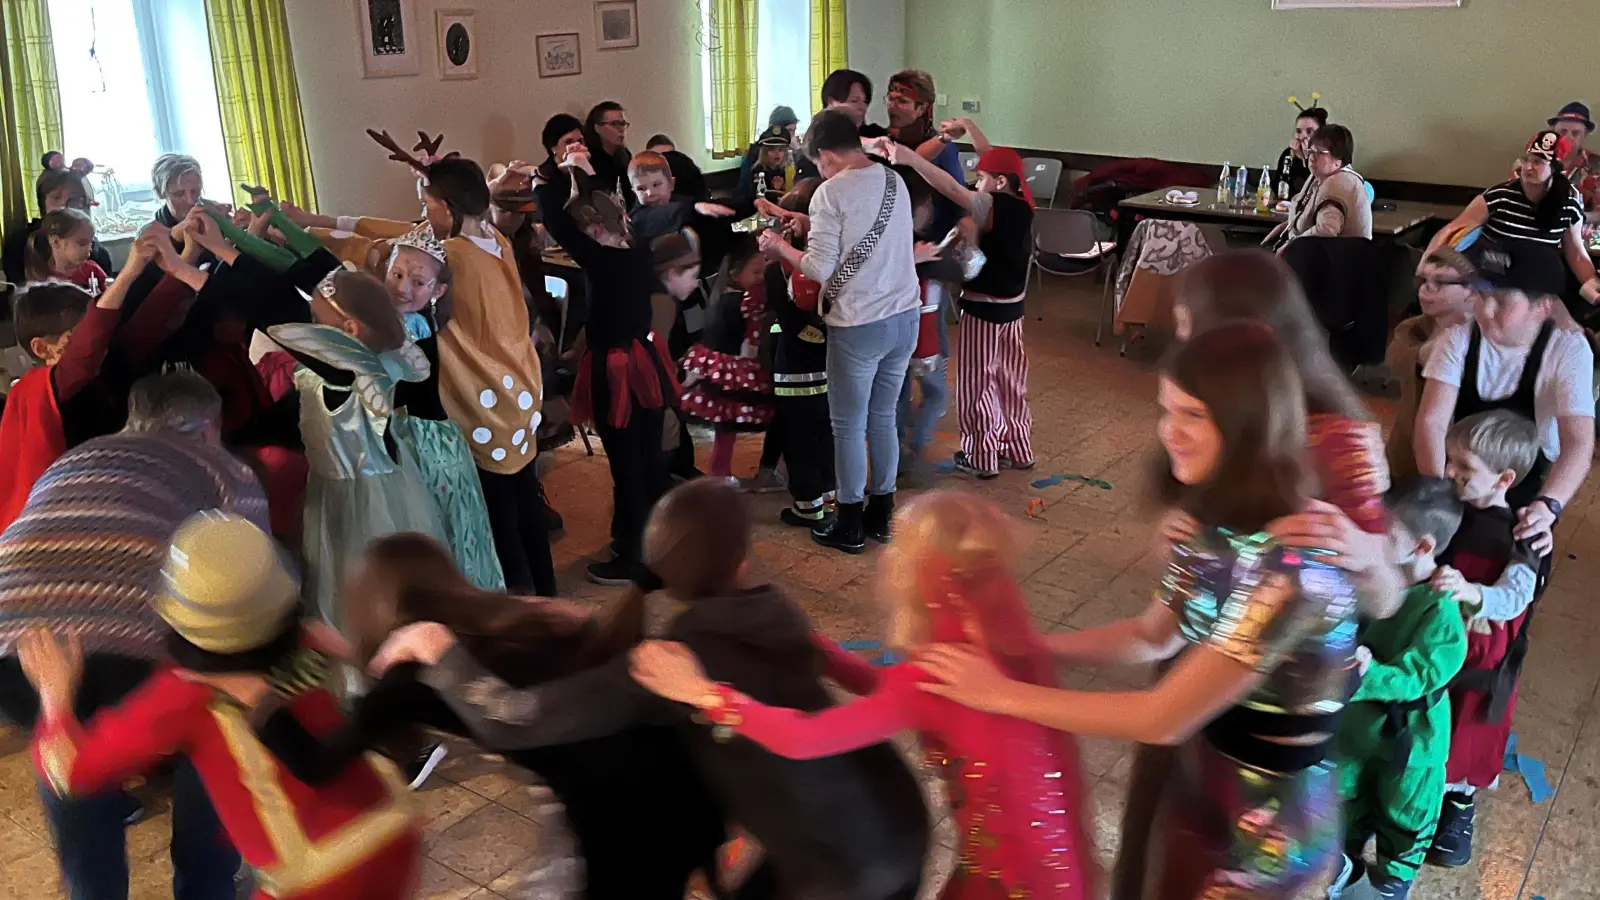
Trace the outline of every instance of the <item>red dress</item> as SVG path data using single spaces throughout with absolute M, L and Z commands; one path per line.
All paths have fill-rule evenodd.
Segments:
M 84 728 L 71 716 L 42 718 L 33 739 L 33 758 L 46 783 L 57 795 L 92 794 L 114 787 L 174 755 L 186 754 L 200 775 L 230 839 L 257 873 L 256 897 L 284 900 L 402 900 L 413 895 L 420 863 L 422 825 L 406 785 L 392 765 L 371 753 L 317 789 L 296 781 L 259 741 L 243 708 L 205 684 L 186 679 L 179 669 L 165 668 L 116 707 L 97 714 Z M 319 686 L 287 700 L 289 710 L 311 734 L 323 737 L 345 723 L 332 695 Z
M 744 293 L 739 303 L 737 323 L 712 323 L 708 328 L 707 342 L 691 347 L 681 361 L 687 384 L 679 400 L 683 413 L 696 420 L 713 423 L 731 430 L 758 430 L 770 421 L 774 412 L 772 379 L 757 357 L 757 352 L 768 329 L 769 319 L 764 284 Z M 712 333 L 722 333 L 729 346 L 716 346 Z M 731 346 L 736 339 L 739 346 Z
M 828 660 L 828 675 L 861 698 L 815 714 L 760 704 L 724 687 L 724 705 L 706 715 L 784 757 L 822 758 L 882 742 L 905 730 L 918 730 L 927 757 L 945 784 L 959 836 L 957 867 L 941 895 L 942 900 L 1030 898 L 1037 900 L 1079 900 L 1094 896 L 1095 851 L 1083 820 L 1081 764 L 1075 740 L 1070 735 L 1018 719 L 978 712 L 920 690 L 918 684 L 933 679 L 910 662 L 880 672 L 820 636 L 816 637 Z M 1008 676 L 1054 687 L 1053 660 L 1028 623 L 1019 588 L 1009 573 L 997 568 L 967 576 L 944 571 L 926 572 L 920 577 L 932 618 L 931 641 L 970 643 L 969 634 L 983 634 L 986 649 Z

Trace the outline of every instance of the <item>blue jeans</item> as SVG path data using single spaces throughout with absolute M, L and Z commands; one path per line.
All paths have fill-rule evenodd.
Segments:
M 918 460 L 931 440 L 935 424 L 947 411 L 949 394 L 946 358 L 941 355 L 933 365 L 932 369 L 924 374 L 906 378 L 900 394 L 897 421 L 899 437 L 914 458 Z M 920 388 L 920 402 L 913 406 L 913 379 Z
M 872 480 L 869 492 L 875 495 L 894 493 L 898 467 L 899 445 L 896 429 L 897 406 L 918 332 L 919 310 L 913 309 L 876 322 L 848 327 L 830 326 L 828 334 L 827 367 L 839 504 L 862 503 L 868 490 L 869 458 Z
M 88 797 L 60 798 L 41 786 L 43 803 L 58 850 L 63 882 L 72 900 L 128 900 L 129 874 L 124 821 L 134 808 L 131 798 L 119 790 Z M 228 839 L 196 771 L 186 758 L 177 758 L 173 765 L 171 854 L 174 900 L 233 900 L 237 895 L 235 878 L 241 859 Z

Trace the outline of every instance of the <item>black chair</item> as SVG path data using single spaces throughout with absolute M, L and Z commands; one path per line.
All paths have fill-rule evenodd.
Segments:
M 1291 242 L 1283 251 L 1283 259 L 1297 275 L 1312 307 L 1328 335 L 1332 354 L 1349 372 L 1362 365 L 1382 363 L 1389 333 L 1389 280 L 1391 249 L 1385 244 L 1362 238 L 1301 237 Z

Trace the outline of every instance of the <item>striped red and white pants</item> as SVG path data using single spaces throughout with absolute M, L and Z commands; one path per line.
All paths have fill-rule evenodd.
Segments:
M 1003 324 L 987 322 L 970 315 L 964 315 L 958 332 L 957 405 L 961 449 L 971 464 L 980 469 L 996 470 L 1000 456 L 1021 464 L 1034 462 L 1031 440 L 1032 417 L 1027 400 L 1028 363 L 1023 341 L 1023 319 Z

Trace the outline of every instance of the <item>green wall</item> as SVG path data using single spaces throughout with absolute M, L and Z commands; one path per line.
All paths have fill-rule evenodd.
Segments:
M 1467 0 L 1460 9 L 1274 11 L 1270 0 L 907 0 L 907 65 L 930 71 L 949 102 L 940 115 L 957 115 L 963 98 L 982 101 L 978 121 L 996 142 L 1031 148 L 1260 166 L 1274 163 L 1292 131 L 1294 113 L 1286 98 L 1320 91 L 1333 120 L 1351 128 L 1356 138 L 1356 167 L 1370 177 L 1450 184 L 1484 185 L 1502 179 L 1527 140 L 1565 103 L 1578 98 L 1600 108 L 1600 0 Z

